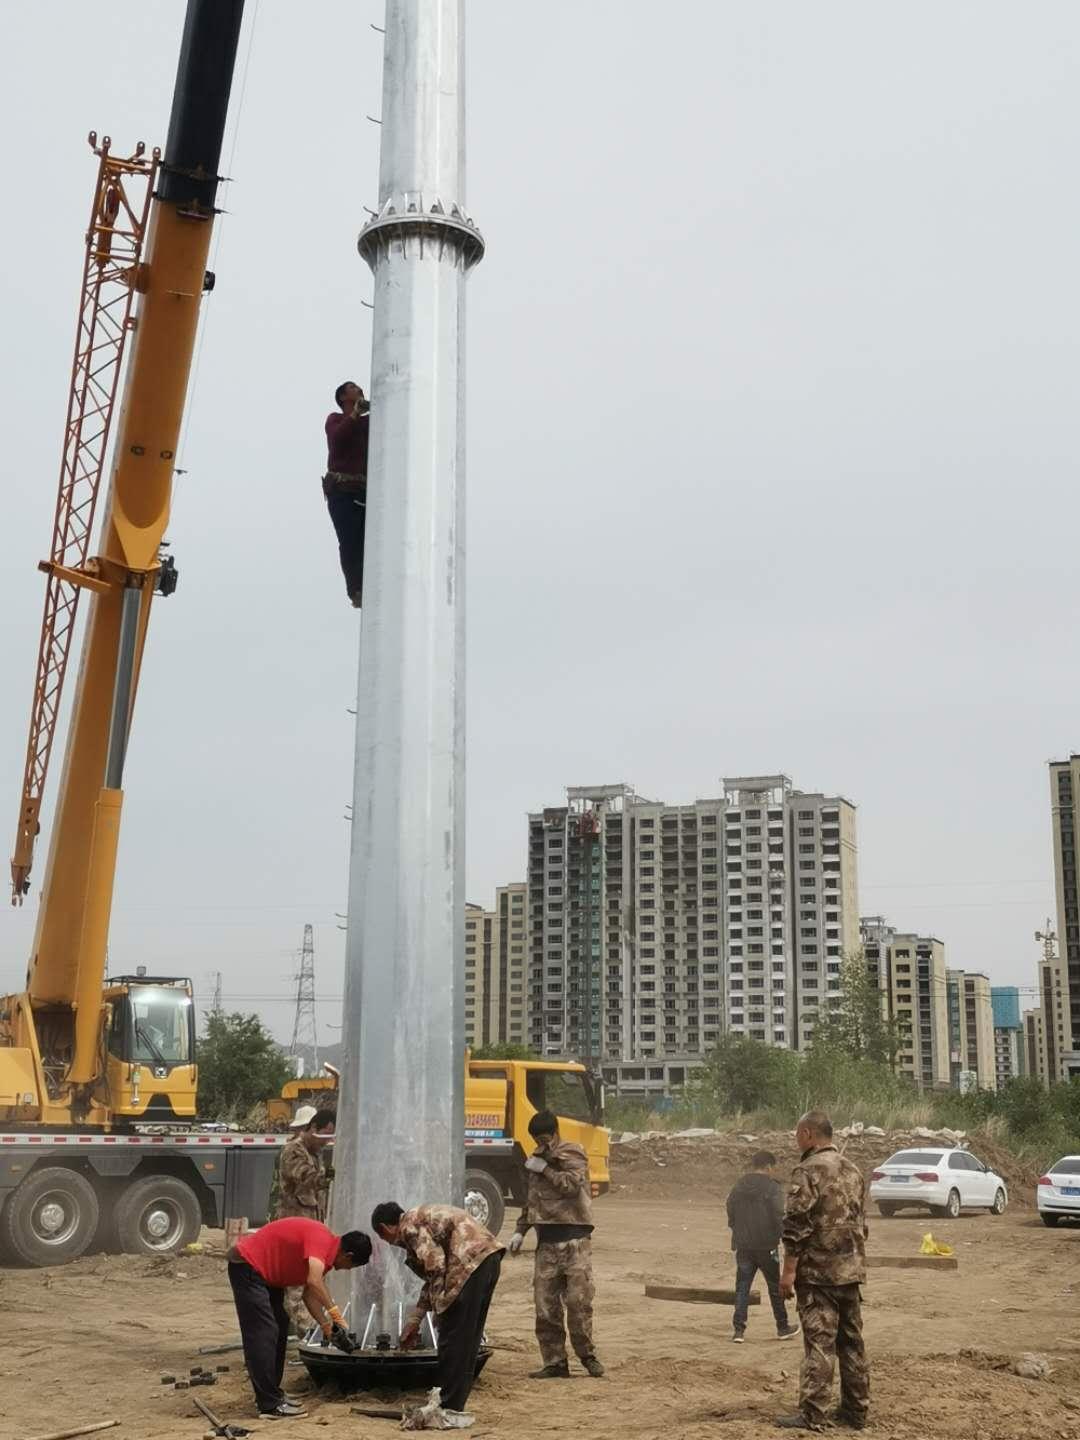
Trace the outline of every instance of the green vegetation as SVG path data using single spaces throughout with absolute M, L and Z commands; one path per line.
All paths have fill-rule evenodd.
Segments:
M 880 997 L 859 954 L 844 960 L 838 1004 L 818 1020 L 812 1047 L 803 1056 L 734 1034 L 725 1035 L 693 1076 L 682 1097 L 661 1108 L 645 1102 L 610 1098 L 607 1107 L 610 1128 L 641 1131 L 702 1126 L 754 1130 L 791 1129 L 800 1114 L 813 1107 L 827 1110 L 839 1126 L 857 1120 L 887 1129 L 946 1128 L 993 1134 L 1020 1155 L 1045 1165 L 1067 1151 L 1080 1152 L 1080 1080 L 1046 1089 L 1037 1080 L 1022 1077 L 998 1092 L 921 1092 L 894 1070 L 897 1055 L 904 1042 L 904 1030 L 882 1016 Z
M 198 1111 L 200 1119 L 208 1121 L 241 1122 L 268 1097 L 277 1094 L 292 1072 L 287 1059 L 257 1015 L 209 1014 L 206 1020 L 206 1030 L 198 1045 Z
M 528 1046 L 517 1044 L 504 1043 L 483 1046 L 471 1052 L 471 1058 L 477 1060 L 534 1060 L 539 1058 L 538 1053 Z

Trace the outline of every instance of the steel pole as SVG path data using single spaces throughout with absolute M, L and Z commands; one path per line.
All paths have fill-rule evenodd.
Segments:
M 368 510 L 358 694 L 344 1014 L 345 1053 L 335 1163 L 334 1224 L 368 1230 L 371 1210 L 379 1201 L 461 1203 L 464 1159 L 464 887 L 464 306 L 466 273 L 483 254 L 483 240 L 464 210 L 463 0 L 387 0 L 378 215 L 360 232 L 359 251 L 374 273 Z M 378 1241 L 371 1266 L 351 1278 L 353 1320 L 376 1310 L 376 1331 L 398 1338 L 398 1306 L 419 1288 L 396 1252 Z

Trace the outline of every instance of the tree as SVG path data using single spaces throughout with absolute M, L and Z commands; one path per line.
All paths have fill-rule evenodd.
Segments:
M 256 1015 L 212 1014 L 206 1018 L 206 1029 L 198 1049 L 198 1113 L 203 1120 L 239 1121 L 257 1104 L 279 1093 L 292 1072 L 287 1058 Z
M 745 1036 L 729 1033 L 724 1035 L 705 1059 L 705 1064 L 693 1072 L 687 1087 L 687 1097 L 695 1107 L 712 1110 L 717 1113 L 730 1113 L 791 1105 L 797 1092 L 799 1063 L 797 1056 L 785 1049 L 769 1046 Z
M 483 1046 L 471 1052 L 471 1058 L 478 1060 L 502 1060 L 511 1061 L 518 1060 L 523 1061 L 534 1060 L 538 1058 L 537 1054 L 530 1046 L 508 1043 L 501 1043 Z
M 836 1003 L 819 1012 L 814 1031 L 812 1049 L 819 1052 L 830 1052 L 895 1068 L 896 1058 L 906 1042 L 910 1026 L 886 1017 L 881 989 L 869 972 L 862 948 L 843 958 L 839 974 L 839 988 L 835 996 Z

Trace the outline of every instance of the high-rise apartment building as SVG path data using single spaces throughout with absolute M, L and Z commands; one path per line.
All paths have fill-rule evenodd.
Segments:
M 473 1048 L 494 1044 L 527 1044 L 527 886 L 521 882 L 497 888 L 494 910 L 489 911 L 472 904 L 466 904 L 465 925 L 465 1031 L 466 1043 Z
M 603 1062 L 610 1079 L 621 1080 L 628 1064 L 643 1087 L 663 1084 L 712 1047 L 726 1030 L 798 1049 L 809 1041 L 817 1013 L 839 987 L 840 960 L 858 945 L 855 809 L 846 799 L 795 791 L 786 776 L 725 779 L 723 795 L 680 806 L 644 799 L 626 784 L 570 788 L 566 804 L 529 815 L 530 1043 L 543 1054 L 567 1054 Z
M 1072 754 L 1068 760 L 1050 763 L 1051 808 L 1059 943 L 1059 954 L 1051 960 L 1053 975 L 1043 975 L 1047 964 L 1040 965 L 1040 988 L 1042 995 L 1046 1079 L 1051 1083 L 1080 1075 L 1080 871 L 1077 864 L 1077 836 L 1080 831 L 1080 755 Z
M 950 1056 L 945 949 L 940 939 L 899 932 L 877 916 L 861 920 L 861 939 L 868 972 L 881 991 L 883 1015 L 904 1027 L 904 1043 L 897 1057 L 898 1071 L 923 1089 L 948 1088 L 950 1084 Z
M 948 969 L 946 976 L 947 1001 L 950 1043 L 950 1080 L 959 1089 L 996 1089 L 996 1072 L 993 1017 L 990 982 L 985 974 Z
M 996 1082 L 999 1091 L 1011 1080 L 1023 1075 L 1026 1070 L 1026 1051 L 1020 1005 L 1019 989 L 1015 987 L 991 987 L 991 998 L 994 1033 Z
M 1023 1012 L 1023 1040 L 1025 1055 L 1025 1068 L 1028 1075 L 1041 1079 L 1045 1085 L 1047 1071 L 1043 1017 L 1040 1008 L 1032 1008 Z

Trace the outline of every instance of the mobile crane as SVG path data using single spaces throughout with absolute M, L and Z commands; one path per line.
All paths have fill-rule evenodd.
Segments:
M 257 1220 L 278 1144 L 270 1137 L 254 1168 L 251 1146 L 208 1137 L 136 1133 L 136 1123 L 191 1121 L 196 1112 L 195 1020 L 190 980 L 137 973 L 106 980 L 107 946 L 121 813 L 124 760 L 152 602 L 176 588 L 175 566 L 162 550 L 201 299 L 214 282 L 207 268 L 218 184 L 218 170 L 244 0 L 188 0 L 165 151 L 114 157 L 108 137 L 89 136 L 99 165 L 86 248 L 79 318 L 51 555 L 40 567 L 49 578 L 12 872 L 13 904 L 27 895 L 39 815 L 80 594 L 90 592 L 90 610 L 25 991 L 0 998 L 0 1238 L 29 1262 L 72 1258 L 93 1243 L 102 1212 L 114 1217 L 124 1249 L 171 1249 L 231 1211 Z M 88 553 L 127 336 L 133 341 L 97 555 Z

